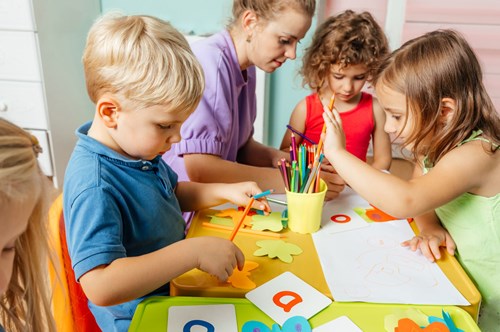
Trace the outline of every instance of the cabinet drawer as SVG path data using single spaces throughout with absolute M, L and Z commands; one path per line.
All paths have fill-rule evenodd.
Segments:
M 0 116 L 24 128 L 41 129 L 48 129 L 43 92 L 41 83 L 29 82 L 0 81 Z
M 29 132 L 37 138 L 41 147 L 43 151 L 39 154 L 38 159 L 41 168 L 45 175 L 52 177 L 54 175 L 53 168 L 51 160 L 51 153 L 49 136 L 47 131 L 39 130 L 29 130 Z
M 32 16 L 32 12 L 30 0 L 0 0 L 0 29 L 13 30 L 17 30 L 34 31 L 34 21 Z
M 14 31 L 0 31 L 0 79 L 11 80 L 36 81 L 40 81 L 41 77 L 39 67 L 37 43 L 34 32 Z

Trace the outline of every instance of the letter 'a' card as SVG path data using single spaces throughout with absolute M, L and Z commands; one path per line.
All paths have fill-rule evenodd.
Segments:
M 285 272 L 251 291 L 246 294 L 246 298 L 249 300 L 281 326 L 289 318 L 295 316 L 301 316 L 308 319 L 329 305 L 332 300 L 290 272 Z
M 225 332 L 231 332 L 238 331 L 235 308 L 233 304 L 219 304 L 215 305 L 176 306 L 170 307 L 168 311 L 168 322 L 167 331 L 207 331 L 212 332 L 216 331 Z

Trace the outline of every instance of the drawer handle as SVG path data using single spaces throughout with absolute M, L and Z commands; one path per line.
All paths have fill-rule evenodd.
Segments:
M 0 102 L 0 112 L 7 112 L 8 108 L 8 106 L 5 102 L 1 101 Z

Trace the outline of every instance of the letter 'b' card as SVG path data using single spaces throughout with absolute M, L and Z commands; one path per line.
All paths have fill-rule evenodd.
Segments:
M 246 294 L 246 298 L 249 300 L 281 326 L 282 326 L 287 319 L 294 316 L 301 316 L 309 319 L 330 304 L 332 300 L 290 272 L 285 272 L 251 291 Z
M 230 304 L 222 304 L 218 305 L 207 305 L 185 306 L 173 306 L 168 309 L 168 322 L 167 331 L 192 332 L 192 331 L 223 332 L 233 332 L 238 330 L 234 305 Z

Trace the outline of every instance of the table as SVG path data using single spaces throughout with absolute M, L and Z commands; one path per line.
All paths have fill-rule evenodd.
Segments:
M 287 229 L 281 232 L 286 236 L 285 241 L 296 244 L 303 249 L 303 253 L 294 257 L 293 263 L 285 263 L 277 259 L 270 260 L 267 256 L 261 257 L 253 256 L 253 252 L 260 248 L 256 245 L 256 241 L 270 238 L 258 235 L 242 233 L 238 233 L 234 241 L 242 250 L 247 260 L 255 261 L 259 264 L 258 268 L 252 271 L 251 279 L 256 283 L 257 287 L 286 271 L 290 271 L 325 295 L 333 299 L 323 274 L 321 265 L 311 236 L 295 233 Z M 170 284 L 171 296 L 215 297 L 234 298 L 244 298 L 247 290 L 233 287 L 230 283 L 221 282 L 216 278 L 200 270 L 194 269 L 172 280 Z M 449 279 L 472 305 L 461 307 L 466 311 L 477 321 L 481 299 L 480 293 L 455 258 L 449 255 L 446 250 L 442 250 L 442 258 L 437 263 Z M 219 210 L 207 209 L 196 213 L 186 237 L 208 236 L 229 237 L 231 231 L 208 228 L 203 226 L 203 222 L 209 222 L 209 215 L 214 215 Z M 414 231 L 418 232 L 413 222 L 412 224 Z
M 324 278 L 320 262 L 316 253 L 313 241 L 310 235 L 305 235 L 292 232 L 287 229 L 283 231 L 284 241 L 296 244 L 303 250 L 302 254 L 293 257 L 293 263 L 285 263 L 277 259 L 270 260 L 267 256 L 259 257 L 253 256 L 253 252 L 260 248 L 256 245 L 256 241 L 270 239 L 269 237 L 243 233 L 239 232 L 233 241 L 243 252 L 247 260 L 253 261 L 259 264 L 258 268 L 251 273 L 251 278 L 258 286 L 287 271 L 291 272 L 324 294 L 331 298 L 333 298 Z M 172 296 L 196 296 L 219 297 L 244 297 L 247 290 L 232 287 L 229 283 L 221 282 L 215 277 L 198 269 L 194 269 L 172 280 L 170 284 L 170 291 Z M 214 236 L 228 238 L 231 231 L 220 230 L 204 227 L 201 223 L 210 221 L 208 215 L 214 215 L 218 210 L 209 209 L 197 212 L 191 224 L 187 237 Z
M 346 316 L 364 331 L 385 332 L 384 323 L 384 317 L 401 309 L 416 308 L 425 314 L 440 317 L 442 309 L 448 312 L 458 328 L 468 332 L 480 332 L 472 317 L 464 310 L 455 306 L 420 306 L 362 303 L 350 303 L 332 302 L 330 306 L 311 318 L 309 322 L 313 328 L 320 326 L 340 316 Z M 246 299 L 237 298 L 165 297 L 150 297 L 139 304 L 130 326 L 129 332 L 163 332 L 167 330 L 168 310 L 170 306 L 223 304 L 233 304 L 235 307 L 238 325 L 240 332 L 244 323 L 250 320 L 257 320 L 271 327 L 274 321 Z

